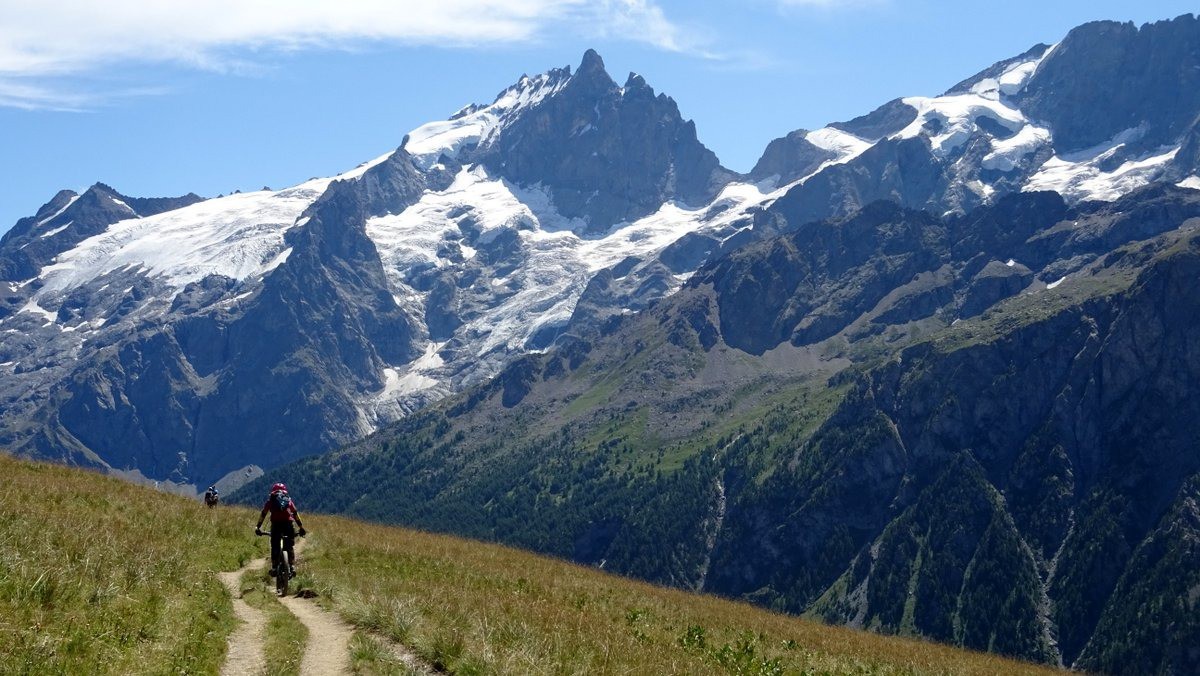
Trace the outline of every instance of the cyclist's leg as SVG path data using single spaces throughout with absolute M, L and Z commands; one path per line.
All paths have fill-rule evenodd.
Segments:
M 284 549 L 287 553 L 287 560 L 292 570 L 294 570 L 295 564 L 294 541 L 295 536 L 294 525 L 289 522 L 286 529 L 282 544 Z
M 271 542 L 271 566 L 273 572 L 277 570 L 281 557 L 282 542 L 284 538 L 284 532 L 277 526 L 273 523 L 272 525 L 270 538 Z

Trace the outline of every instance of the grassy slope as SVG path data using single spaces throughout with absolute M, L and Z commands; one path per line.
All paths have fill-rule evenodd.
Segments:
M 826 626 L 724 600 L 651 586 L 508 548 L 315 515 L 306 521 L 316 535 L 300 563 L 299 585 L 317 590 L 324 603 L 364 630 L 353 644 L 356 668 L 363 673 L 404 673 L 367 631 L 407 642 L 423 658 L 454 673 L 951 673 L 1040 672 L 1038 667 L 922 642 L 889 638 Z M 197 503 L 87 472 L 0 457 L 0 673 L 216 673 L 223 657 L 226 637 L 234 624 L 229 601 L 213 572 L 237 568 L 250 557 L 263 555 L 262 542 L 248 535 L 253 514 L 238 508 L 205 509 Z M 259 599 L 273 618 L 267 648 L 297 654 L 303 630 L 274 612 L 278 604 L 266 597 Z M 263 579 L 248 575 L 242 587 L 262 587 Z
M 261 544 L 247 536 L 250 517 L 244 509 L 208 510 L 197 502 L 130 485 L 119 480 L 67 468 L 21 462 L 0 453 L 0 611 L 0 673 L 214 673 L 225 653 L 225 637 L 235 624 L 229 599 L 212 571 L 238 568 L 245 560 L 260 553 Z
M 1039 667 L 925 642 L 878 636 L 777 614 L 745 604 L 649 585 L 509 548 L 330 517 L 306 519 L 316 536 L 302 561 L 301 585 L 316 589 L 322 601 L 356 625 L 406 643 L 426 661 L 454 673 L 724 673 L 747 674 L 856 673 L 1052 673 Z

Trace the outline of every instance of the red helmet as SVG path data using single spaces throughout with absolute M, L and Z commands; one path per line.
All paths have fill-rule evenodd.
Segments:
M 278 491 L 287 492 L 287 486 L 283 483 L 279 482 L 274 484 L 271 488 L 271 492 L 273 493 Z

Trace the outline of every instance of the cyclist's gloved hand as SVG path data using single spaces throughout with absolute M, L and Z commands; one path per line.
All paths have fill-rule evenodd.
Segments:
M 263 533 L 261 529 L 261 527 L 257 526 L 255 528 L 255 532 L 256 536 L 261 536 Z
M 302 527 L 301 526 L 298 533 L 300 537 L 302 537 L 306 536 L 306 530 Z

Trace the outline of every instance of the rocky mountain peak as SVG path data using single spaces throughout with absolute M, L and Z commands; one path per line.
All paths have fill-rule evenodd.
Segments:
M 623 88 L 627 94 L 630 90 L 649 89 L 653 94 L 653 89 L 649 87 L 644 78 L 640 75 L 630 71 Z
M 1138 149 L 1150 149 L 1176 142 L 1200 114 L 1200 20 L 1190 13 L 1171 20 L 1142 25 L 1106 21 L 1090 22 L 1073 29 L 1044 59 L 1018 98 L 1022 110 L 1036 121 L 1044 122 L 1053 130 L 1055 146 L 1059 152 L 1075 151 L 1103 144 L 1132 129 L 1141 128 Z
M 583 99 L 601 99 L 613 95 L 618 89 L 617 85 L 607 71 L 600 55 L 590 48 L 584 55 L 578 68 L 572 73 L 570 67 L 559 69 L 569 78 L 561 91 L 561 96 L 579 97 Z
M 34 217 L 36 219 L 45 219 L 51 217 L 69 204 L 73 199 L 78 197 L 78 193 L 72 190 L 64 189 L 56 193 L 52 199 L 39 208 Z
M 595 49 L 589 48 L 583 54 L 580 65 L 576 71 L 576 76 L 602 73 L 607 76 L 606 68 L 603 59 Z
M 482 165 L 491 174 L 524 186 L 539 186 L 548 191 L 559 214 L 584 220 L 588 230 L 603 231 L 618 223 L 647 215 L 672 199 L 695 205 L 710 200 L 733 176 L 697 138 L 693 124 L 683 118 L 672 98 L 656 94 L 641 76 L 631 73 L 624 88 L 619 88 L 605 69 L 601 56 L 593 50 L 586 51 L 576 71 L 561 67 L 521 81 L 501 94 L 493 104 L 446 122 L 428 124 L 413 131 L 404 145 L 419 165 L 431 167 L 442 158 L 464 165 Z

